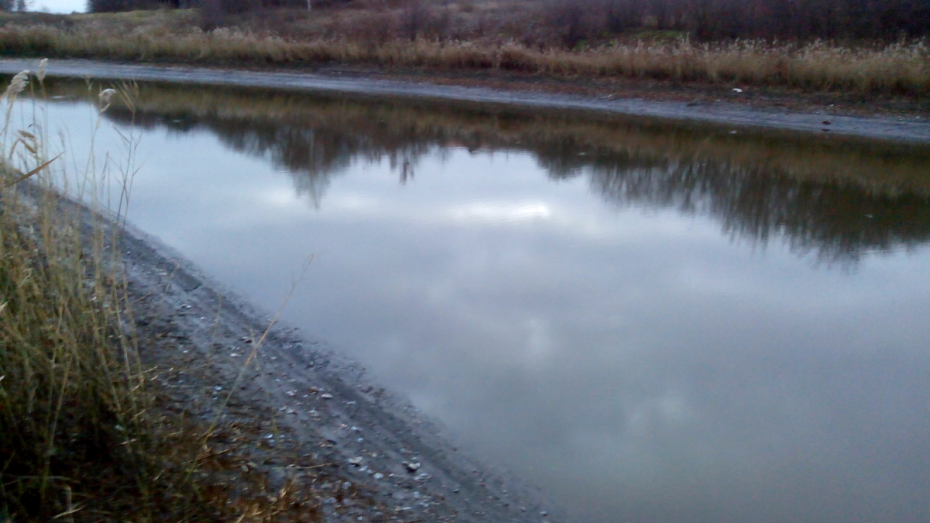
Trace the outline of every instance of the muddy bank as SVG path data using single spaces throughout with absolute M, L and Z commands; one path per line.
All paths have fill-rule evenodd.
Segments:
M 58 60 L 50 63 L 48 72 L 50 76 L 119 80 L 155 81 L 187 84 L 243 86 L 317 92 L 340 93 L 357 96 L 394 97 L 430 100 L 443 100 L 637 116 L 674 121 L 695 122 L 744 128 L 778 129 L 822 134 L 826 133 L 900 142 L 930 143 L 930 123 L 924 116 L 855 116 L 825 112 L 798 112 L 779 107 L 754 107 L 740 101 L 738 96 L 726 99 L 679 101 L 647 100 L 632 98 L 603 98 L 566 94 L 503 90 L 485 87 L 469 87 L 379 79 L 365 74 L 355 75 L 232 70 L 175 66 L 119 64 L 85 60 Z M 37 60 L 1 59 L 0 73 L 15 73 L 25 69 L 37 69 Z
M 261 474 L 270 498 L 303 482 L 312 487 L 310 521 L 481 521 L 509 521 L 532 522 L 561 520 L 536 489 L 458 449 L 437 424 L 421 416 L 416 408 L 368 379 L 363 368 L 326 345 L 277 322 L 272 329 L 273 315 L 256 309 L 219 285 L 156 239 L 130 227 L 121 236 L 120 243 L 141 355 L 163 391 L 162 407 L 210 423 L 219 416 L 218 436 L 209 441 L 210 452 L 239 454 L 243 474 Z M 94 216 L 84 210 L 85 226 L 90 227 Z

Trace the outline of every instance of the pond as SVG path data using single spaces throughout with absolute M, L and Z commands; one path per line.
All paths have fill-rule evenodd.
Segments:
M 140 172 L 134 177 L 129 219 L 268 311 L 278 309 L 304 259 L 315 257 L 284 312 L 286 322 L 360 361 L 377 380 L 405 395 L 471 450 L 513 471 L 567 509 L 572 522 L 930 522 L 930 169 L 929 149 L 826 137 L 691 126 L 592 115 L 248 90 L 140 85 L 136 111 L 111 106 L 97 134 L 98 152 L 119 142 L 117 131 L 139 138 Z M 95 109 L 78 95 L 83 87 L 62 82 L 48 111 L 50 127 L 65 126 L 69 149 L 88 150 Z

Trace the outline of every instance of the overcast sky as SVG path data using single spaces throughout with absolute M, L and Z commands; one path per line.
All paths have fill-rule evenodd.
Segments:
M 76 11 L 81 12 L 85 11 L 86 5 L 86 0 L 31 0 L 30 10 L 39 11 L 47 10 L 53 13 L 70 13 Z

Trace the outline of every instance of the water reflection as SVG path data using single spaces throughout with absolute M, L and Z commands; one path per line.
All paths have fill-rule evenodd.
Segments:
M 851 265 L 870 252 L 912 248 L 930 238 L 930 155 L 925 149 L 885 145 L 851 146 L 848 142 L 792 137 L 739 137 L 671 128 L 645 129 L 626 122 L 591 122 L 585 127 L 564 116 L 417 110 L 402 105 L 364 104 L 295 95 L 272 94 L 257 104 L 248 93 L 219 90 L 187 102 L 179 89 L 146 87 L 137 120 L 146 128 L 164 127 L 180 134 L 206 128 L 232 150 L 267 159 L 293 175 L 296 190 L 319 206 L 333 177 L 343 174 L 354 160 L 377 161 L 387 158 L 403 184 L 413 176 L 420 157 L 458 145 L 470 151 L 528 151 L 553 180 L 585 176 L 593 190 L 616 207 L 671 208 L 683 213 L 714 217 L 726 235 L 761 245 L 782 237 L 795 253 L 812 253 L 818 260 Z M 127 122 L 131 115 L 117 109 L 107 115 L 115 121 Z
M 928 153 L 919 149 L 777 135 L 731 135 L 729 130 L 673 128 L 647 122 L 578 120 L 557 114 L 522 114 L 476 108 L 423 107 L 268 93 L 142 87 L 139 106 L 150 158 L 134 189 L 131 220 L 270 309 L 278 306 L 291 269 L 310 252 L 320 253 L 304 293 L 289 304 L 288 319 L 360 359 L 372 372 L 450 426 L 460 438 L 540 485 L 584 522 L 905 522 L 930 520 L 930 401 L 930 258 L 928 254 Z M 804 255 L 855 269 L 811 262 Z M 113 111 L 114 122 L 128 121 L 126 114 Z

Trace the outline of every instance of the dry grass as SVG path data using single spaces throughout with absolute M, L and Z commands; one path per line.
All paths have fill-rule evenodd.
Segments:
M 5 123 L 0 134 L 0 150 L 3 156 L 0 201 L 0 464 L 0 519 L 30 521 L 107 519 L 117 514 L 150 521 L 167 516 L 202 515 L 188 493 L 183 476 L 163 474 L 165 463 L 189 461 L 199 449 L 159 434 L 164 425 L 156 423 L 151 410 L 152 391 L 139 357 L 126 282 L 120 269 L 118 214 L 126 208 L 132 160 L 130 155 L 122 165 L 123 189 L 116 203 L 117 215 L 108 221 L 74 202 L 81 201 L 94 209 L 102 172 L 91 163 L 71 187 L 64 186 L 61 155 L 51 157 L 42 108 L 36 104 L 22 104 L 29 124 L 17 129 L 12 124 L 17 92 L 29 77 L 21 73 L 4 95 Z M 62 197 L 62 190 L 70 192 L 77 200 Z M 36 92 L 45 91 L 40 79 Z
M 0 374 L 3 380 L 0 384 L 0 446 L 4 462 L 0 494 L 11 514 L 19 519 L 57 516 L 84 506 L 82 479 L 103 480 L 109 473 L 126 482 L 120 487 L 144 493 L 146 467 L 141 462 L 144 431 L 141 426 L 145 409 L 144 379 L 131 338 L 125 332 L 132 322 L 125 305 L 123 287 L 113 269 L 119 254 L 104 247 L 114 239 L 104 237 L 103 228 L 85 231 L 75 215 L 62 207 L 58 196 L 50 188 L 51 174 L 42 130 L 14 130 L 10 124 L 16 88 L 10 88 L 6 95 L 6 124 L 0 137 L 0 150 L 8 160 L 3 167 L 2 215 L 0 222 Z M 38 168 L 30 191 L 16 183 L 22 171 L 33 172 Z M 124 468 L 135 471 L 129 478 L 119 472 Z
M 923 97 L 930 93 L 930 51 L 923 41 L 873 46 L 846 47 L 822 42 L 799 44 L 746 41 L 699 45 L 682 38 L 603 42 L 570 50 L 545 38 L 526 43 L 501 26 L 497 35 L 488 36 L 488 30 L 456 31 L 437 21 L 445 18 L 434 14 L 411 39 L 404 34 L 404 10 L 400 8 L 392 10 L 347 10 L 325 11 L 318 18 L 308 19 L 304 13 L 289 20 L 262 18 L 240 20 L 241 26 L 202 32 L 195 24 L 196 18 L 189 12 L 126 13 L 119 15 L 77 15 L 58 25 L 37 21 L 11 23 L 10 18 L 0 29 L 0 51 L 7 55 L 64 57 L 232 65 L 311 66 L 335 62 L 391 67 L 454 70 L 501 70 L 561 78 L 609 78 L 748 87 L 780 87 L 812 92 L 845 92 Z M 468 11 L 469 20 L 479 16 Z

